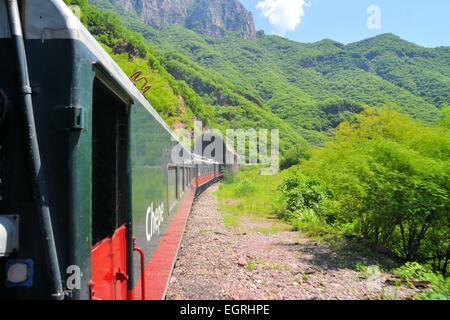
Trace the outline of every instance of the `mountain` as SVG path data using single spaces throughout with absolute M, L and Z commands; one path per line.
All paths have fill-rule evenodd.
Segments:
M 308 144 L 291 126 L 277 116 L 266 106 L 251 100 L 251 94 L 245 89 L 226 81 L 215 72 L 207 70 L 198 64 L 182 56 L 190 67 L 183 74 L 190 75 L 198 80 L 195 86 L 171 73 L 169 66 L 165 62 L 165 57 L 168 52 L 164 52 L 144 39 L 141 33 L 133 31 L 127 25 L 131 24 L 147 36 L 159 34 L 159 30 L 149 26 L 137 17 L 135 13 L 121 12 L 120 16 L 115 12 L 115 8 L 110 1 L 95 0 L 96 6 L 92 5 L 93 1 L 83 0 L 63 0 L 69 5 L 76 5 L 80 7 L 82 13 L 81 18 L 82 22 L 123 70 L 129 76 L 137 70 L 141 71 L 149 81 L 151 85 L 150 89 L 144 94 L 155 109 L 172 128 L 176 129 L 181 128 L 192 129 L 194 120 L 202 120 L 205 127 L 218 129 L 223 132 L 228 128 L 278 128 L 280 133 L 280 148 L 283 155 L 288 150 L 298 150 L 302 152 L 307 148 Z M 178 26 L 189 32 L 196 33 L 184 27 Z M 173 51 L 174 56 L 178 55 Z
M 331 136 L 335 127 L 368 106 L 378 107 L 387 105 L 426 123 L 435 123 L 440 116 L 442 106 L 450 103 L 450 48 L 425 48 L 406 41 L 392 34 L 387 34 L 346 45 L 327 39 L 314 43 L 299 43 L 277 36 L 258 32 L 255 37 L 243 36 L 242 30 L 222 29 L 220 36 L 210 30 L 206 32 L 188 28 L 185 24 L 171 24 L 164 26 L 150 26 L 140 15 L 136 5 L 139 1 L 99 0 L 65 0 L 69 3 L 83 5 L 82 21 L 100 42 L 106 46 L 113 57 L 128 74 L 139 68 L 148 74 L 153 87 L 146 95 L 154 107 L 172 127 L 191 126 L 193 116 L 201 119 L 209 126 L 223 130 L 227 128 L 280 128 L 282 151 L 302 149 L 306 146 L 305 139 L 311 144 L 321 144 Z M 223 4 L 235 1 L 209 1 Z M 179 1 L 185 4 L 190 1 Z
M 211 92 L 198 84 L 204 82 L 205 74 L 190 71 L 203 69 L 216 78 L 236 86 L 245 98 L 257 104 L 271 109 L 274 114 L 285 121 L 301 135 L 313 143 L 321 143 L 338 124 L 366 106 L 381 106 L 388 105 L 425 122 L 432 123 L 440 116 L 440 106 L 450 103 L 450 54 L 447 48 L 430 49 L 421 47 L 403 40 L 396 36 L 387 34 L 360 42 L 346 45 L 330 40 L 309 44 L 298 43 L 276 36 L 259 33 L 256 40 L 250 40 L 231 34 L 218 38 L 204 36 L 182 27 L 173 25 L 157 32 L 147 32 L 131 22 L 130 27 L 142 33 L 163 55 L 162 62 L 177 79 L 185 80 L 201 95 L 210 97 Z M 212 105 L 220 105 L 219 101 L 211 100 Z
M 161 29 L 174 24 L 181 25 L 202 34 L 217 36 L 223 35 L 226 30 L 236 32 L 248 39 L 256 39 L 256 32 L 252 14 L 244 8 L 242 4 L 237 0 L 109 0 L 115 9 L 123 12 L 134 13 L 147 24 L 157 29 Z M 96 1 L 104 6 L 107 5 L 107 1 Z

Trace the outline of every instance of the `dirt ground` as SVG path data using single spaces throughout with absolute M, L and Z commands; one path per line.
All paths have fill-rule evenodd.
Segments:
M 382 272 L 376 267 L 370 267 L 372 263 L 376 265 L 378 261 L 372 261 L 350 245 L 335 247 L 309 239 L 296 231 L 290 231 L 286 228 L 273 232 L 261 232 L 260 230 L 270 230 L 272 225 L 281 222 L 268 219 L 256 221 L 249 217 L 242 220 L 239 228 L 225 227 L 217 200 L 214 194 L 218 187 L 217 185 L 207 190 L 193 207 L 167 294 L 167 299 L 236 300 L 247 299 L 251 300 L 278 299 L 313 300 L 318 299 L 335 300 L 346 299 L 405 299 L 413 293 L 413 289 L 388 285 L 385 280 L 391 276 Z M 357 262 L 369 266 L 369 271 L 362 272 L 356 268 Z

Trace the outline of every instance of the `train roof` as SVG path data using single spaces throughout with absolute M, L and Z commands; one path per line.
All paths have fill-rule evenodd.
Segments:
M 180 141 L 172 130 L 128 77 L 79 20 L 68 6 L 61 0 L 25 0 L 23 10 L 23 20 L 24 37 L 29 40 L 40 40 L 42 41 L 60 39 L 67 39 L 79 41 L 85 45 L 96 58 L 98 60 L 91 62 L 100 64 L 109 77 L 115 81 L 135 102 L 137 102 L 147 109 L 150 114 L 167 130 L 175 141 Z M 11 38 L 5 1 L 0 1 L 0 38 Z M 202 160 L 209 163 L 202 157 L 195 155 L 196 160 Z M 185 150 L 190 154 L 192 152 Z

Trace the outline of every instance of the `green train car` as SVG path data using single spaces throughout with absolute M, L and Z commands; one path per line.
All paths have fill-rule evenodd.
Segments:
M 102 300 L 163 299 L 192 203 L 196 194 L 222 178 L 225 165 L 193 154 L 179 145 L 177 138 L 145 98 L 61 0 L 0 0 L 0 299 L 83 299 Z M 173 149 L 183 159 L 196 161 L 173 161 Z

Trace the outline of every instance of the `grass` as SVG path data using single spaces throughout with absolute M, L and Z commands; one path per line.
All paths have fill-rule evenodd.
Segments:
M 287 270 L 289 269 L 289 266 L 282 265 L 278 264 L 272 264 L 268 261 L 265 259 L 259 259 L 255 261 L 251 260 L 250 260 L 247 265 L 247 270 L 250 271 L 255 271 L 258 267 L 259 266 L 266 266 L 272 270 L 274 271 Z
M 253 228 L 252 231 L 253 231 L 267 235 L 269 235 L 284 231 L 292 231 L 292 227 L 286 224 L 278 223 L 273 223 L 272 225 L 265 227 L 262 226 Z
M 278 214 L 282 209 L 280 206 L 278 187 L 290 173 L 289 169 L 272 176 L 264 176 L 260 175 L 260 167 L 244 167 L 235 175 L 227 175 L 223 183 L 217 192 L 217 196 L 223 216 L 223 220 L 226 226 L 231 227 L 241 227 L 244 218 L 246 219 L 250 218 L 254 223 L 263 222 L 260 226 L 254 226 L 251 231 L 258 232 L 266 235 L 270 235 L 283 231 L 299 231 L 316 241 L 321 242 L 335 238 L 338 232 L 334 228 L 323 221 L 312 212 L 304 212 L 301 217 L 293 221 L 288 222 L 280 220 Z M 272 219 L 271 223 L 267 224 L 268 219 Z
M 274 264 L 270 266 L 270 269 L 273 270 L 278 271 L 283 270 L 287 270 L 290 268 L 287 266 L 278 264 Z
M 360 276 L 364 279 L 374 278 L 372 277 L 380 278 L 383 272 L 383 270 L 379 267 L 381 266 L 375 265 L 367 266 L 359 262 L 357 263 L 356 264 L 356 269 L 360 272 Z
M 257 260 L 257 263 L 260 265 L 267 265 L 268 263 L 269 262 L 265 259 L 261 258 Z
M 250 261 L 247 266 L 248 271 L 253 271 L 257 269 L 257 263 L 256 263 L 252 261 Z
M 263 176 L 259 174 L 260 167 L 243 167 L 235 176 L 226 178 L 224 182 L 219 188 L 216 194 L 220 204 L 220 208 L 223 214 L 223 219 L 226 226 L 233 227 L 239 227 L 241 224 L 241 219 L 247 217 L 254 219 L 264 219 L 265 221 L 276 216 L 275 198 L 277 189 L 285 174 L 283 172 L 273 176 Z M 277 220 L 271 227 L 258 227 L 255 231 L 267 234 L 275 233 L 284 230 L 288 228 Z
M 197 231 L 200 233 L 213 233 L 214 231 L 214 229 L 210 227 L 204 227 L 206 228 L 201 228 Z
M 302 233 L 315 240 L 321 241 L 336 237 L 338 232 L 333 227 L 326 223 L 320 218 L 311 210 L 306 210 L 295 220 L 291 221 L 292 226 L 295 231 L 302 231 Z
M 422 266 L 414 264 L 407 264 L 399 269 L 397 264 L 373 252 L 368 246 L 357 241 L 351 241 L 342 235 L 351 233 L 353 226 L 347 226 L 339 228 L 326 224 L 312 212 L 304 212 L 304 214 L 289 225 L 284 223 L 277 218 L 278 209 L 277 204 L 277 190 L 289 170 L 285 170 L 274 176 L 260 176 L 258 167 L 245 167 L 234 176 L 227 176 L 223 184 L 221 184 L 216 194 L 219 201 L 223 219 L 226 226 L 236 228 L 243 227 L 245 221 L 251 220 L 254 224 L 250 231 L 259 232 L 265 234 L 271 234 L 287 230 L 294 230 L 299 231 L 318 242 L 327 242 L 332 250 L 338 253 L 343 266 L 359 270 L 360 277 L 366 279 L 377 277 L 386 272 L 395 274 L 399 279 L 406 280 L 414 279 L 429 281 L 431 286 L 430 291 L 414 294 L 414 299 L 446 300 L 450 299 L 450 278 L 445 279 Z M 286 270 L 286 266 L 271 263 L 263 259 L 249 262 L 246 268 L 250 271 L 255 271 L 260 266 L 265 266 L 273 270 Z M 367 265 L 360 262 L 354 263 L 350 257 L 356 253 L 360 256 L 367 257 L 374 263 Z M 395 295 L 384 292 L 380 299 L 394 299 Z M 311 279 L 309 275 L 303 275 L 303 281 L 307 282 Z
M 228 227 L 239 227 L 240 223 L 239 217 L 230 214 L 226 214 L 224 215 L 223 216 L 223 220 L 224 224 Z

